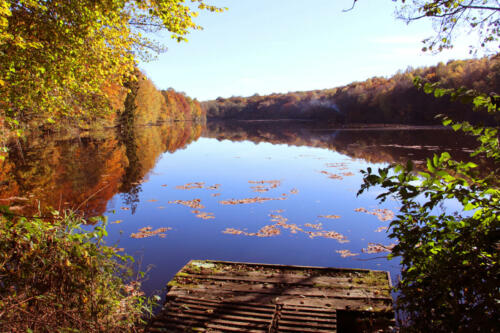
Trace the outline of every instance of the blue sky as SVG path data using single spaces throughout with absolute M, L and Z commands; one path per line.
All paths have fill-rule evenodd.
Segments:
M 166 35 L 157 37 L 168 47 L 168 51 L 150 63 L 141 63 L 140 67 L 160 89 L 173 88 L 201 101 L 219 97 L 242 96 L 331 88 L 355 81 L 361 81 L 374 76 L 389 76 L 410 66 L 417 67 L 436 64 L 440 61 L 469 58 L 467 36 L 457 42 L 454 49 L 437 55 L 425 54 L 420 51 L 422 47 L 421 40 L 434 34 L 430 21 L 418 21 L 408 25 L 394 17 L 394 3 L 390 0 L 360 0 L 353 11 L 341 12 L 352 5 L 352 0 L 207 0 L 211 4 L 230 8 L 222 14 L 204 13 L 195 20 L 205 29 L 190 34 L 188 43 L 176 43 Z

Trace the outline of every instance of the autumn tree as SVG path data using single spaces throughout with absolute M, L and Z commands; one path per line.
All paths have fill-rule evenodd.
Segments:
M 67 116 L 83 119 L 90 119 L 110 110 L 109 86 L 123 86 L 124 82 L 135 80 L 134 67 L 139 59 L 147 59 L 164 50 L 164 46 L 149 37 L 152 32 L 167 31 L 175 41 L 186 41 L 187 34 L 194 29 L 202 29 L 193 21 L 200 11 L 220 12 L 224 9 L 206 4 L 204 0 L 65 0 L 0 0 L 0 120 L 14 125 L 28 117 L 53 118 Z

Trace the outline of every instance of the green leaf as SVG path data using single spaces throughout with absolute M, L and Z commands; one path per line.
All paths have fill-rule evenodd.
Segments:
M 452 120 L 450 119 L 445 119 L 447 120 L 443 120 L 442 124 L 445 126 L 447 126 L 452 123 Z
M 464 206 L 463 210 L 465 211 L 469 211 L 475 209 L 477 206 L 471 203 L 468 203 Z

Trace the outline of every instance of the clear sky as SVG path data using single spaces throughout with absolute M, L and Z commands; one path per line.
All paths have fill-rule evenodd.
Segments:
M 173 88 L 201 101 L 219 97 L 262 95 L 273 93 L 331 88 L 376 76 L 389 76 L 410 66 L 417 67 L 436 64 L 440 61 L 470 58 L 466 41 L 458 41 L 453 50 L 436 55 L 421 53 L 421 40 L 433 34 L 432 25 L 429 21 L 417 21 L 408 25 L 394 17 L 395 4 L 390 0 L 360 0 L 353 11 L 341 12 L 352 5 L 352 0 L 206 0 L 211 4 L 230 8 L 224 13 L 204 13 L 197 18 L 196 22 L 205 28 L 201 31 L 196 31 L 190 34 L 188 43 L 178 43 L 165 36 L 158 38 L 170 48 L 155 61 L 140 64 L 140 68 L 150 77 L 159 89 Z

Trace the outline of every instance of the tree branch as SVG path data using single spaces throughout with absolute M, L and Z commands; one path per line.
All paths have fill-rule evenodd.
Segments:
M 469 5 L 465 5 L 459 4 L 459 6 L 465 9 L 472 9 L 483 10 L 487 10 L 500 11 L 500 7 L 493 7 L 483 6 Z
M 353 10 L 356 4 L 357 0 L 353 0 L 353 3 L 351 8 L 345 9 L 341 11 L 346 12 Z

